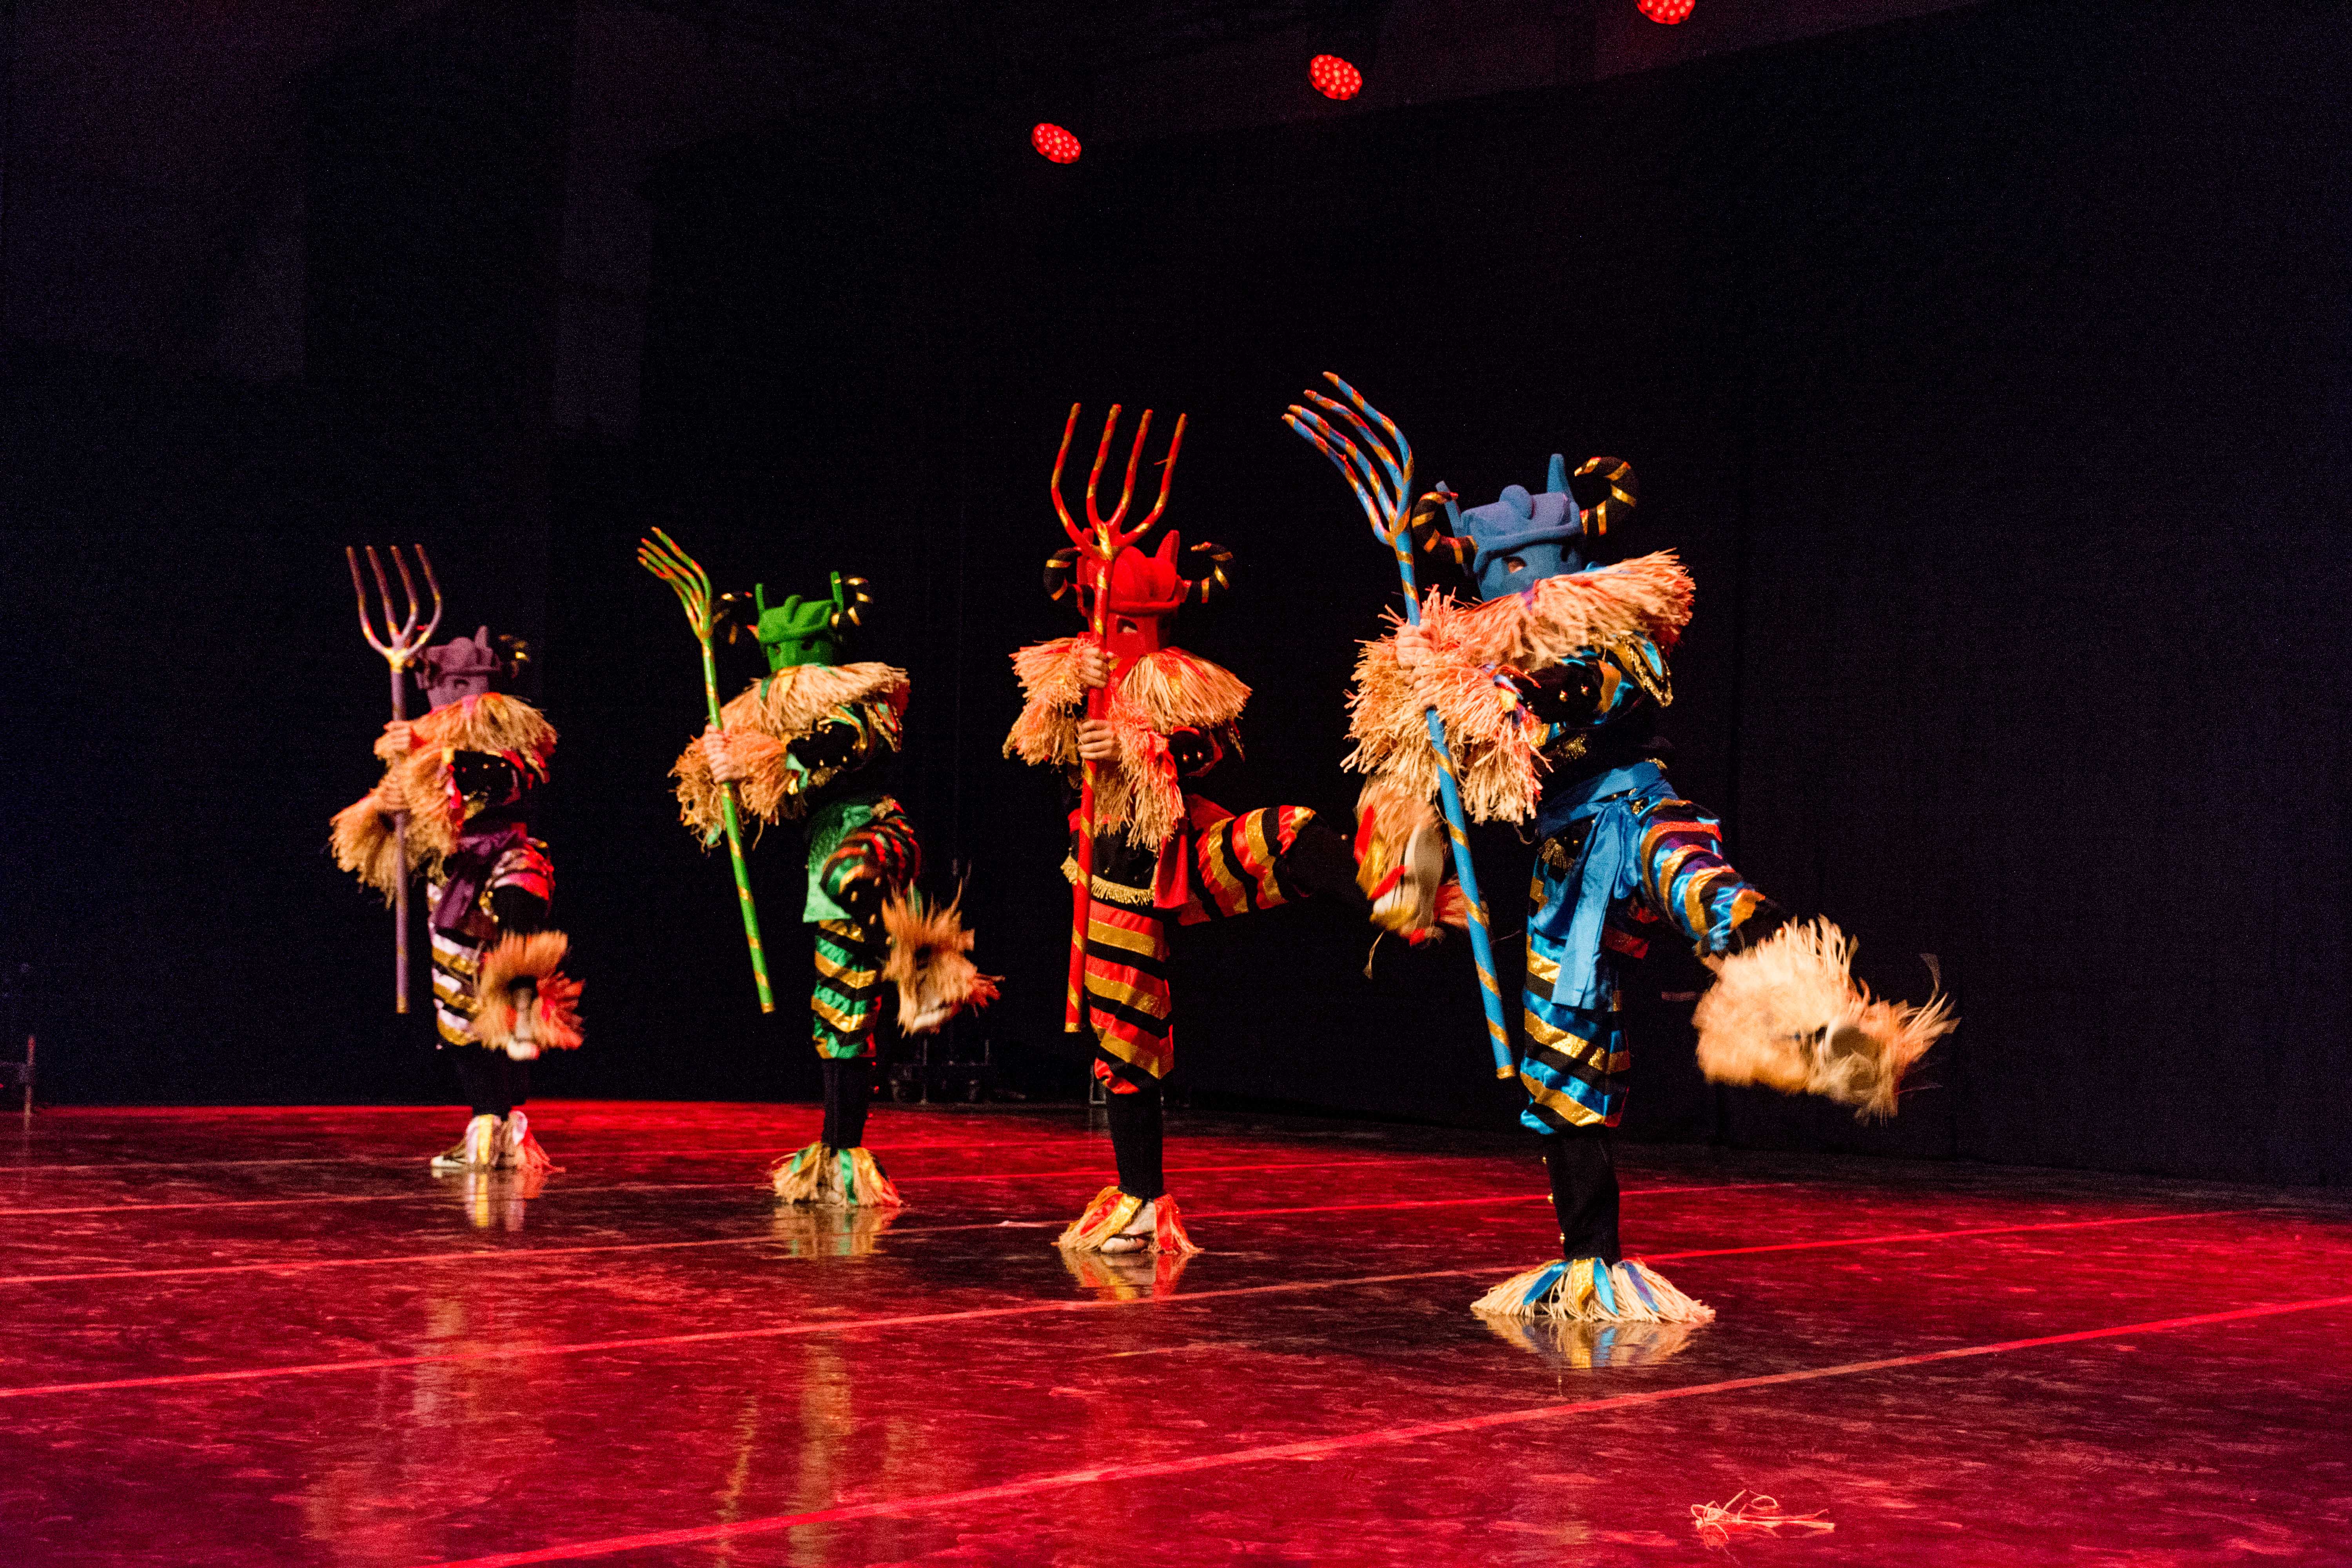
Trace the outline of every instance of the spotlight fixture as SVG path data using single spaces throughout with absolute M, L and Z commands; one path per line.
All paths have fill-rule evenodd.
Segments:
M 1038 122 L 1031 132 L 1030 140 L 1034 150 L 1048 161 L 1060 164 L 1075 163 L 1080 156 L 1082 149 L 1078 139 L 1066 129 L 1050 122 Z
M 1310 57 L 1307 68 L 1308 83 L 1318 94 L 1338 102 L 1355 99 L 1365 87 L 1368 74 L 1376 68 L 1381 35 L 1391 0 L 1318 0 L 1324 14 L 1307 27 L 1302 40 Z
M 1663 25 L 1676 25 L 1686 19 L 1693 12 L 1695 0 L 1636 0 L 1636 9 L 1648 19 Z
M 1315 55 L 1309 63 L 1309 82 L 1319 94 L 1336 100 L 1350 100 L 1361 90 L 1364 81 L 1362 74 L 1355 66 L 1338 55 L 1326 53 Z

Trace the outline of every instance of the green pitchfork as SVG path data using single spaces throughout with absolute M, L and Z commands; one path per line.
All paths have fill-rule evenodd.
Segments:
M 714 728 L 721 726 L 712 643 L 711 582 L 707 573 L 658 527 L 650 540 L 640 540 L 638 563 L 669 585 L 677 595 L 700 647 L 709 722 Z M 721 804 L 724 826 L 755 982 L 762 1013 L 772 1013 L 775 1009 L 757 916 L 741 846 L 736 786 L 731 783 L 721 784 Z
M 1347 396 L 1346 405 L 1309 388 L 1302 395 L 1316 408 L 1292 405 L 1284 421 L 1319 450 L 1343 473 L 1378 537 L 1391 549 L 1401 574 L 1408 625 L 1420 623 L 1420 604 L 1413 569 L 1408 502 L 1412 496 L 1413 457 L 1397 425 L 1370 406 L 1346 381 L 1328 371 L 1325 377 Z M 1476 882 L 1454 763 L 1440 714 L 1431 707 L 1423 716 L 1439 766 L 1440 792 L 1460 883 L 1469 910 L 1469 933 L 1498 1079 L 1516 1077 L 1510 1037 L 1492 954 L 1487 912 Z M 1378 468 L 1351 437 L 1315 409 L 1326 410 L 1356 432 L 1378 460 Z M 1420 501 L 1424 508 L 1443 500 L 1433 491 Z

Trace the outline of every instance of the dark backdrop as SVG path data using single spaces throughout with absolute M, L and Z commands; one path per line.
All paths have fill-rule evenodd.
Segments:
M 649 187 L 661 215 L 640 440 L 627 449 L 563 447 L 488 536 L 510 541 L 533 589 L 532 507 L 547 521 L 545 700 L 565 737 L 548 820 L 595 1035 L 551 1088 L 654 1095 L 804 1092 L 804 939 L 792 921 L 797 844 L 778 834 L 755 856 L 784 1006 L 756 1016 L 725 875 L 671 820 L 660 773 L 698 721 L 699 676 L 676 605 L 629 558 L 643 523 L 667 525 L 726 582 L 807 591 L 835 565 L 874 578 L 881 614 L 865 649 L 917 677 L 904 790 L 937 868 L 966 864 L 985 957 L 1009 982 L 985 1029 L 1034 1086 L 1078 1081 L 1057 1017 L 1065 915 L 1051 785 L 996 755 L 1017 703 L 1004 655 L 1069 626 L 1035 584 L 1057 533 L 1043 487 L 1069 402 L 1190 412 L 1171 521 L 1237 551 L 1242 592 L 1181 635 L 1254 683 L 1247 764 L 1207 791 L 1231 807 L 1283 800 L 1344 813 L 1342 683 L 1395 584 L 1337 476 L 1277 420 L 1315 372 L 1339 370 L 1402 424 L 1430 476 L 1482 500 L 1561 452 L 1627 457 L 1643 480 L 1629 548 L 1678 547 L 1699 580 L 1699 616 L 1676 662 L 1677 780 L 1725 816 L 1738 862 L 1780 900 L 1857 931 L 1872 979 L 1916 996 L 1933 953 L 1966 1018 L 1892 1127 L 1863 1130 L 1824 1106 L 1706 1089 L 1686 1063 L 1687 963 L 1661 963 L 1643 988 L 1630 1132 L 2304 1181 L 2352 1175 L 2334 1090 L 2347 1074 L 2344 710 L 2347 383 L 2347 37 L 2332 6 L 2041 3 L 1992 6 L 1588 87 L 1038 161 L 948 105 L 776 132 L 678 158 Z M 384 1066 L 381 920 L 311 855 L 327 813 L 362 788 L 382 674 L 341 625 L 332 503 L 366 470 L 340 426 L 289 442 L 242 427 L 203 389 L 156 388 L 187 434 L 110 383 L 99 412 L 29 411 L 8 592 L 41 589 L 38 629 L 12 635 L 9 756 L 40 858 L 9 884 L 11 933 L 73 993 L 54 1026 L 64 1083 L 89 1098 L 414 1093 L 428 1068 Z M 1202 1092 L 1452 1121 L 1505 1121 L 1461 953 L 1389 963 L 1365 983 L 1362 931 L 1307 908 L 1188 934 L 1179 976 L 1182 1075 Z M 1500 932 L 1515 930 L 1527 850 L 1504 832 L 1483 845 Z M 268 594 L 192 543 L 208 528 L 272 553 Z M 105 461 L 110 439 L 142 452 L 152 495 Z M 529 340 L 501 348 L 499 373 L 529 388 Z

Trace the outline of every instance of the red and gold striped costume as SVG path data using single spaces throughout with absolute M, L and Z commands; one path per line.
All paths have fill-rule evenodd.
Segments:
M 1085 1015 L 1076 995 L 1066 997 L 1066 1028 L 1090 1031 L 1096 1038 L 1101 1076 L 1165 1078 L 1173 1063 L 1172 1001 L 1168 984 L 1169 926 L 1223 920 L 1294 901 L 1307 892 L 1286 860 L 1315 812 L 1285 805 L 1233 815 L 1199 797 L 1189 797 L 1186 824 L 1151 858 L 1128 854 L 1109 837 L 1098 837 L 1087 952 Z M 1065 863 L 1065 876 L 1076 881 L 1075 856 Z

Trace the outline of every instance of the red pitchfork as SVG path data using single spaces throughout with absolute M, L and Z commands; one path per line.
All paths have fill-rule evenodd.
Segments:
M 1103 647 L 1107 629 L 1106 601 L 1112 564 L 1118 553 L 1148 534 L 1164 512 L 1187 419 L 1181 412 L 1165 458 L 1157 503 L 1133 530 L 1119 528 L 1128 512 L 1153 413 L 1143 412 L 1131 445 L 1119 501 L 1108 520 L 1099 515 L 1097 490 L 1122 409 L 1116 404 L 1108 411 L 1087 487 L 1086 505 L 1090 531 L 1082 531 L 1065 503 L 1060 481 L 1081 405 L 1073 403 L 1052 474 L 1051 493 L 1061 521 L 1072 542 L 1100 563 L 1090 611 L 1090 632 L 1097 647 Z M 1072 943 L 1066 1016 L 1072 1033 L 1087 1027 L 1085 978 L 1093 872 L 1097 764 L 1091 760 L 1082 762 L 1082 785 L 1076 860 L 1077 876 L 1074 892 Z M 1108 710 L 1109 685 L 1088 691 L 1087 719 L 1102 720 Z M 1108 671 L 1108 683 L 1116 684 L 1123 672 L 1115 667 Z
M 404 591 L 406 616 L 395 626 L 388 577 L 374 545 L 363 547 L 379 595 L 384 636 L 379 638 L 372 617 L 371 602 L 360 572 L 358 550 L 346 548 L 363 637 L 391 668 L 391 716 L 395 722 L 405 719 L 405 675 L 436 630 L 443 613 L 442 597 L 426 552 L 419 543 L 412 546 L 432 596 L 432 615 L 420 627 L 422 606 L 409 566 L 398 545 L 388 546 Z M 408 955 L 408 866 L 405 854 L 406 812 L 394 815 L 395 875 L 395 1009 L 400 1015 L 410 1012 L 410 964 Z

